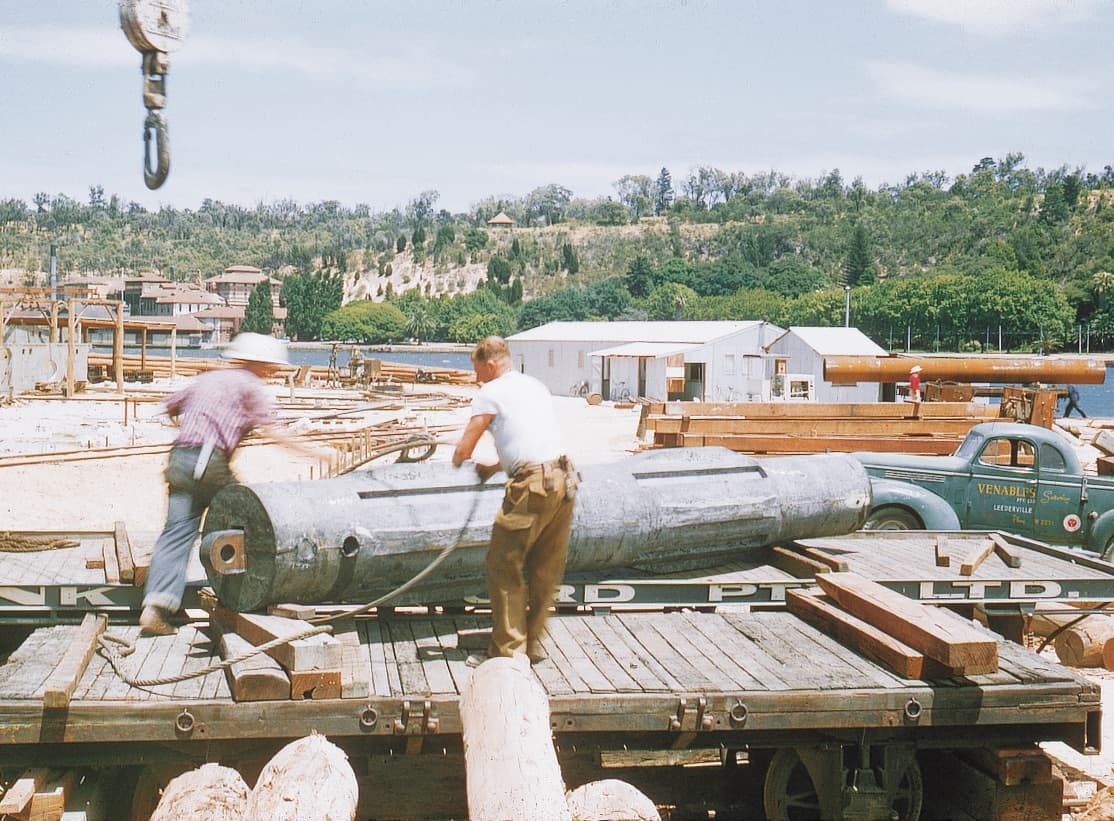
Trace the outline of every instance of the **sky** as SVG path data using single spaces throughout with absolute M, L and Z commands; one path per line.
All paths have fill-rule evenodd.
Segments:
M 166 93 L 172 169 L 162 189 L 144 187 L 141 59 L 121 30 L 116 0 L 0 0 L 0 198 L 31 200 L 38 191 L 88 201 L 90 185 L 147 207 L 197 208 L 207 198 L 249 207 L 279 200 L 365 204 L 378 212 L 403 207 L 426 189 L 439 192 L 437 207 L 460 213 L 489 196 L 522 197 L 539 186 L 558 184 L 585 198 L 616 195 L 613 183 L 628 173 L 655 177 L 666 166 L 676 186 L 698 165 L 751 174 L 772 170 L 813 180 L 837 168 L 847 183 L 860 176 L 871 189 L 922 172 L 967 173 L 980 158 L 1022 153 L 1029 168 L 1101 170 L 1114 159 L 1114 0 L 403 0 L 191 0 L 188 36 L 171 57 Z

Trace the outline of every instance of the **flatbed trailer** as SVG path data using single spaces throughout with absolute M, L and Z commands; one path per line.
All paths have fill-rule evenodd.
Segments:
M 1014 642 L 998 639 L 999 670 L 990 674 L 924 680 L 903 678 L 780 608 L 787 589 L 812 584 L 809 570 L 846 568 L 937 604 L 977 581 L 1011 605 L 1048 597 L 1048 582 L 1060 583 L 1057 598 L 1110 599 L 1113 566 L 1039 545 L 1014 542 L 1020 566 L 986 560 L 968 577 L 924 559 L 939 552 L 940 535 L 887 533 L 814 540 L 791 545 L 770 564 L 745 562 L 706 576 L 678 571 L 649 579 L 622 577 L 570 580 L 544 645 L 550 657 L 532 668 L 549 701 L 554 735 L 567 782 L 573 786 L 612 766 L 661 803 L 678 805 L 672 818 L 686 817 L 685 800 L 717 805 L 722 817 L 857 818 L 916 818 L 923 804 L 945 801 L 955 786 L 941 783 L 938 753 L 1034 754 L 1037 741 L 1063 741 L 1083 752 L 1099 748 L 1101 703 L 1098 685 Z M 6 630 L 9 653 L 0 668 L 0 766 L 7 781 L 33 766 L 100 774 L 88 783 L 136 777 L 141 789 L 111 788 L 133 818 L 149 811 L 153 785 L 205 761 L 223 761 L 246 772 L 289 740 L 318 731 L 345 749 L 361 774 L 360 818 L 459 817 L 466 813 L 459 705 L 460 690 L 470 674 L 462 639 L 490 623 L 468 603 L 392 610 L 337 623 L 341 659 L 336 686 L 293 688 L 288 699 L 237 702 L 223 670 L 165 685 L 133 687 L 122 680 L 103 653 L 92 652 L 87 624 L 99 612 L 110 617 L 107 631 L 136 648 L 121 664 L 136 679 L 168 678 L 219 663 L 218 635 L 209 622 L 197 621 L 166 637 L 140 637 L 131 604 L 112 597 L 129 586 L 82 578 L 70 593 L 40 560 L 36 582 L 48 604 L 24 594 L 24 608 L 50 624 L 14 617 Z M 1062 785 L 1049 773 L 1025 785 L 1000 784 L 1002 791 L 1025 789 L 1029 818 L 1057 817 Z M 965 556 L 985 534 L 946 534 L 947 548 Z M 74 551 L 107 550 L 108 533 L 78 538 Z M 624 766 L 634 762 L 712 765 L 653 772 Z M 108 588 L 105 606 L 82 585 Z M 60 553 L 50 560 L 64 578 Z

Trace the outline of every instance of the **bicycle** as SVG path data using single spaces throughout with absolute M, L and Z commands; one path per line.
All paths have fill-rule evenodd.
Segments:
M 589 386 L 587 381 L 582 380 L 573 384 L 569 389 L 568 396 L 573 397 L 586 398 L 589 392 Z
M 631 401 L 631 392 L 624 381 L 620 381 L 613 385 L 610 392 L 612 401 L 620 403 L 625 403 Z

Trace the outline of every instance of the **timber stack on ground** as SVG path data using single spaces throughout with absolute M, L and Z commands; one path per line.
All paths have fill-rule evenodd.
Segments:
M 644 428 L 652 433 L 655 447 L 686 447 L 719 446 L 746 453 L 794 453 L 880 451 L 944 455 L 952 453 L 975 424 L 998 418 L 997 407 L 975 402 L 901 403 L 848 403 L 770 402 L 710 403 L 673 401 L 647 403 L 644 407 Z

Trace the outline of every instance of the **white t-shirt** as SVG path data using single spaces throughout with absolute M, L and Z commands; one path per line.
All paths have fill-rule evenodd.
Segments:
M 503 469 L 510 477 L 521 464 L 549 461 L 562 455 L 559 429 L 551 394 L 539 380 L 511 369 L 495 380 L 483 384 L 471 405 L 472 415 L 494 414 L 495 418 L 489 425 Z

